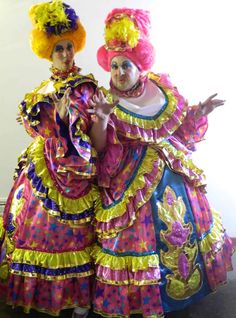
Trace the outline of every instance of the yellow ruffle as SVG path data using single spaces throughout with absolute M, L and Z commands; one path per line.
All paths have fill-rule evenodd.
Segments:
M 79 85 L 85 83 L 93 83 L 97 86 L 97 82 L 94 78 L 93 74 L 91 73 L 85 76 L 81 75 L 78 74 L 69 76 L 65 79 L 61 79 L 58 81 L 54 83 L 54 88 L 55 86 L 56 91 L 60 91 L 63 88 L 67 89 L 67 87 L 72 87 L 74 88 Z M 72 83 L 72 81 L 76 81 L 77 82 L 73 83 Z M 77 81 L 75 80 L 79 80 Z
M 143 198 L 142 201 L 138 202 L 137 206 L 134 208 L 137 210 L 148 201 L 153 192 L 160 180 L 164 171 L 164 167 L 165 163 L 158 156 L 157 152 L 153 148 L 148 147 L 144 158 L 133 181 L 129 187 L 125 192 L 123 197 L 121 201 L 115 205 L 107 209 L 103 209 L 101 199 L 99 198 L 96 203 L 96 220 L 99 222 L 108 222 L 113 219 L 121 216 L 125 213 L 127 208 L 127 204 L 129 203 L 130 199 L 136 195 L 137 190 L 144 188 L 145 184 L 145 174 L 149 174 L 152 172 L 153 168 L 154 161 L 159 161 L 158 166 L 158 172 L 154 181 Z
M 113 270 L 128 270 L 134 272 L 141 270 L 146 270 L 149 268 L 155 268 L 159 267 L 159 258 L 157 254 L 144 256 L 114 256 L 103 252 L 101 247 L 100 247 L 96 245 L 93 249 L 91 255 L 93 258 L 95 263 L 104 267 L 107 267 Z
M 5 232 L 5 230 L 3 226 L 3 220 L 1 216 L 0 219 L 0 240 L 2 240 L 4 236 Z
M 114 113 L 118 119 L 132 125 L 134 125 L 143 129 L 153 129 L 157 130 L 161 128 L 165 123 L 169 121 L 175 111 L 176 111 L 178 102 L 176 97 L 174 95 L 173 90 L 169 88 L 165 88 L 165 93 L 168 99 L 168 103 L 164 111 L 155 119 L 147 119 L 131 116 L 128 113 L 124 112 L 117 107 L 114 108 Z M 168 136 L 172 132 L 176 130 L 182 122 L 186 115 L 187 107 L 186 103 L 182 112 L 181 116 L 175 118 L 176 124 L 171 127 Z M 161 87 L 160 83 L 158 81 L 159 77 L 151 72 L 148 76 L 149 78 Z M 126 136 L 134 137 L 134 135 L 127 133 Z M 141 136 L 136 136 L 140 139 Z M 147 141 L 148 137 L 145 140 Z
M 210 252 L 212 254 L 210 258 L 207 259 L 210 261 L 214 260 L 215 256 L 215 255 L 218 251 L 222 249 L 222 247 L 224 244 L 224 235 L 225 231 L 223 227 L 221 217 L 218 211 L 212 210 L 213 216 L 213 226 L 209 233 L 202 239 L 199 244 L 201 253 L 208 253 Z M 212 246 L 213 244 L 217 244 L 217 251 L 212 252 Z
M 12 255 L 12 262 L 15 263 L 26 264 L 30 265 L 37 266 L 48 269 L 59 269 L 68 268 L 76 266 L 80 266 L 91 262 L 91 257 L 90 255 L 91 251 L 91 247 L 88 247 L 82 251 L 73 251 L 58 253 L 49 253 L 31 250 L 19 249 L 15 249 Z M 16 275 L 24 276 L 29 277 L 36 277 L 41 279 L 50 280 L 63 280 L 74 277 L 85 277 L 90 276 L 94 274 L 94 270 L 95 269 L 91 268 L 86 271 L 75 273 L 62 273 L 58 275 L 51 275 L 34 272 L 25 271 L 10 269 L 10 272 Z
M 8 279 L 9 275 L 9 266 L 7 262 L 2 262 L 0 265 L 0 280 L 5 281 Z
M 199 168 L 193 163 L 192 159 L 188 158 L 184 152 L 180 150 L 178 150 L 172 145 L 168 142 L 164 140 L 157 145 L 153 145 L 152 147 L 158 151 L 158 150 L 162 152 L 165 156 L 167 160 L 165 160 L 170 169 L 177 173 L 181 173 L 179 174 L 184 175 L 191 181 L 194 181 L 194 185 L 196 186 L 200 186 L 205 185 L 205 176 L 203 170 Z M 171 164 L 177 162 L 175 161 L 180 161 L 181 163 L 181 167 L 176 167 L 178 166 Z
M 52 180 L 48 171 L 44 157 L 44 139 L 38 136 L 28 149 L 28 153 L 29 159 L 31 159 L 34 165 L 37 176 L 41 178 L 44 187 L 48 188 L 48 192 L 47 194 L 49 198 L 55 202 L 59 207 L 61 211 L 73 214 L 74 213 L 80 213 L 94 206 L 94 200 L 98 195 L 96 186 L 92 186 L 89 193 L 78 199 L 71 199 L 64 196 L 56 189 L 53 180 Z M 56 211 L 51 212 L 55 215 Z M 37 196 L 37 191 L 34 189 L 35 192 Z M 40 194 L 41 196 L 46 194 Z
M 28 114 L 29 115 L 30 114 L 32 116 L 36 116 L 39 114 L 40 110 L 40 108 L 35 109 L 35 111 L 32 110 L 33 106 L 40 102 L 49 102 L 48 97 L 47 95 L 41 94 L 37 92 L 45 86 L 51 81 L 49 80 L 44 80 L 39 86 L 29 93 L 26 94 L 24 98 L 24 102 L 26 103 L 25 108 L 26 108 L 25 112 L 27 113 L 23 112 L 23 107 L 21 103 L 18 107 L 20 112 L 22 116 L 31 126 L 35 126 L 39 124 L 39 121 L 37 120 L 29 120 Z
M 58 253 L 53 253 L 22 249 L 16 248 L 12 254 L 12 262 L 16 263 L 27 264 L 36 266 L 40 266 L 46 268 L 54 269 L 61 268 L 65 268 L 69 267 L 78 266 L 91 262 L 91 257 L 90 255 L 91 251 L 91 247 L 88 247 L 81 251 L 73 251 Z

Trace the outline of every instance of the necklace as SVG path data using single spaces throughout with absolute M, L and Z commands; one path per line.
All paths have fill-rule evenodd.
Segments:
M 110 81 L 110 85 L 111 89 L 117 96 L 129 98 L 136 97 L 138 97 L 142 95 L 144 91 L 146 85 L 147 77 L 148 76 L 143 76 L 145 77 L 141 77 L 135 85 L 130 89 L 126 91 L 122 91 L 118 89 L 113 85 L 112 81 Z
M 51 66 L 49 70 L 50 70 L 52 74 L 51 77 L 52 80 L 57 81 L 59 80 L 68 78 L 70 76 L 74 76 L 78 74 L 81 70 L 81 69 L 73 64 L 72 68 L 68 70 L 64 71 L 62 71 L 52 66 Z

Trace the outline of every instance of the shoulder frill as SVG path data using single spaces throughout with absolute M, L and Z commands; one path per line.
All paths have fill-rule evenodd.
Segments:
M 118 105 L 114 110 L 112 118 L 117 129 L 120 133 L 129 138 L 136 139 L 146 142 L 159 142 L 170 135 L 182 124 L 187 112 L 187 104 L 184 98 L 179 94 L 177 90 L 170 82 L 167 75 L 163 74 L 157 75 L 159 74 L 149 73 L 148 78 L 156 84 L 163 92 L 166 98 L 166 103 L 158 113 L 154 116 L 141 116 L 133 114 L 130 117 L 130 112 L 126 110 Z
M 44 94 L 40 93 L 41 89 L 47 85 L 50 81 L 50 79 L 44 81 L 37 87 L 31 92 L 26 94 L 23 101 L 18 106 L 20 112 L 25 121 L 27 121 L 30 126 L 35 126 L 39 124 L 39 119 L 40 107 L 41 103 L 46 103 L 50 104 L 52 101 L 49 94 Z M 64 80 L 58 81 L 54 84 L 56 91 L 64 92 L 68 87 L 74 88 L 84 83 L 89 83 L 94 84 L 95 88 L 97 86 L 97 82 L 94 78 L 93 74 L 89 74 L 85 76 L 79 74 L 74 76 L 71 76 Z

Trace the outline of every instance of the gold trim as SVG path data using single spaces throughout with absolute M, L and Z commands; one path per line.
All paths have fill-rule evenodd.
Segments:
M 159 259 L 158 254 L 155 254 L 143 256 L 116 256 L 108 254 L 102 251 L 102 248 L 96 245 L 95 245 L 92 250 L 91 255 L 94 260 L 95 263 L 104 267 L 107 267 L 113 270 L 128 270 L 134 272 L 136 272 L 140 270 L 145 270 L 149 268 L 158 268 L 159 266 Z
M 51 281 L 60 281 L 65 280 L 71 278 L 75 278 L 75 277 L 79 278 L 86 277 L 94 275 L 94 271 L 93 269 L 85 272 L 79 273 L 73 273 L 61 275 L 52 276 L 48 275 L 44 275 L 39 273 L 31 273 L 23 271 L 19 271 L 11 269 L 10 270 L 11 274 L 18 275 L 16 276 L 21 276 L 25 277 L 34 278 Z
M 147 119 L 130 116 L 129 114 L 124 112 L 117 107 L 114 108 L 114 113 L 118 119 L 127 123 L 138 127 L 144 129 L 152 129 L 157 130 L 161 128 L 164 124 L 170 120 L 177 108 L 177 103 L 178 101 L 171 88 L 163 87 L 163 88 L 168 99 L 168 103 L 166 107 L 162 113 L 155 119 Z M 162 139 L 168 135 L 172 132 L 176 130 L 182 122 L 186 115 L 188 106 L 186 101 L 180 117 L 175 116 L 175 120 L 176 124 L 169 130 L 166 136 L 162 136 Z M 154 82 L 158 86 L 162 87 L 162 86 L 159 82 L 160 77 L 153 73 L 149 73 L 148 78 Z M 129 135 L 132 136 L 132 134 Z M 140 135 L 139 138 L 140 140 Z
M 53 253 L 45 252 L 34 250 L 28 250 L 24 249 L 16 248 L 12 254 L 12 262 L 18 263 L 22 263 L 32 265 L 39 266 L 52 269 L 63 268 L 83 265 L 92 261 L 90 254 L 91 253 L 92 245 L 83 250 L 77 251 L 72 251 L 57 253 Z
M 96 280 L 97 280 L 103 283 L 107 284 L 120 286 L 125 285 L 146 286 L 144 285 L 155 285 L 160 283 L 160 280 L 142 280 L 140 281 L 132 279 L 126 280 L 121 280 L 117 281 L 106 279 L 104 279 L 100 277 L 96 276 Z

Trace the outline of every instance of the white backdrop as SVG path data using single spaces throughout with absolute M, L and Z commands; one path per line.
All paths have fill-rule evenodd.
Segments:
M 229 234 L 236 237 L 236 202 L 235 187 L 236 175 L 234 167 L 235 129 L 235 116 L 234 75 L 236 71 L 236 61 L 235 37 L 236 23 L 234 5 L 234 0 L 177 0 L 70 0 L 65 1 L 74 7 L 79 15 L 87 31 L 87 46 L 76 58 L 77 63 L 83 70 L 83 74 L 92 72 L 102 85 L 108 86 L 108 74 L 103 72 L 96 63 L 96 50 L 103 42 L 103 22 L 107 14 L 112 8 L 125 6 L 150 10 L 152 21 L 152 39 L 157 51 L 157 60 L 153 71 L 169 73 L 172 80 L 184 96 L 188 99 L 190 104 L 198 103 L 213 93 L 217 92 L 221 98 L 226 99 L 226 105 L 209 115 L 209 129 L 206 135 L 206 140 L 199 145 L 194 161 L 205 170 L 208 182 L 208 197 L 212 205 L 222 213 L 225 226 Z M 33 0 L 14 0 L 8 1 L 0 0 L 0 75 L 0 145 L 1 149 L 0 164 L 0 198 L 6 198 L 11 186 L 13 171 L 16 164 L 17 157 L 30 141 L 21 126 L 17 125 L 15 120 L 18 104 L 22 99 L 25 93 L 33 89 L 40 81 L 49 77 L 49 62 L 39 59 L 31 52 L 28 39 L 31 26 L 28 16 L 28 10 L 31 5 L 38 2 Z

